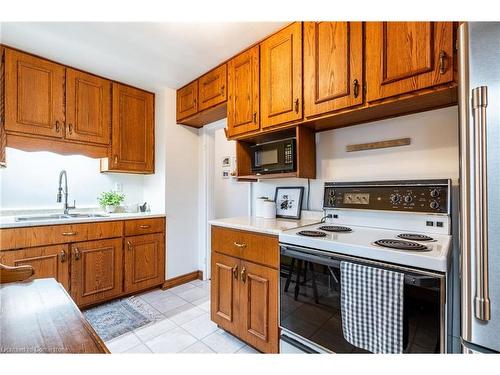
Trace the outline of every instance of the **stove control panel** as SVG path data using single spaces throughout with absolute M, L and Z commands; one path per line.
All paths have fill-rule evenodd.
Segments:
M 409 181 L 380 181 L 352 183 L 339 183 L 329 182 L 325 183 L 324 194 L 324 208 L 344 208 L 377 210 L 431 213 L 449 214 L 450 207 L 449 194 L 451 184 L 449 180 L 413 180 Z

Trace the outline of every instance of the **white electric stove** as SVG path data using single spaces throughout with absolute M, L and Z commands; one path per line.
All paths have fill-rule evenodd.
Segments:
M 405 353 L 441 353 L 446 351 L 446 275 L 449 268 L 452 241 L 451 237 L 450 180 L 412 180 L 345 183 L 325 183 L 323 208 L 326 215 L 321 223 L 282 232 L 279 236 L 281 250 L 280 271 L 280 325 L 282 329 L 281 347 L 302 348 L 304 352 L 359 352 L 344 340 L 340 323 L 340 262 L 345 261 L 402 272 L 405 276 L 405 303 L 409 309 L 404 311 L 407 325 Z M 414 331 L 425 330 L 430 337 L 420 338 Z M 299 314 L 301 309 L 315 311 L 315 314 Z

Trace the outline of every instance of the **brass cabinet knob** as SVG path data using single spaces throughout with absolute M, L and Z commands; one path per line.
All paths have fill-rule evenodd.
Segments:
M 239 266 L 235 265 L 232 270 L 234 279 L 236 279 L 237 281 L 238 277 L 238 267 Z
M 244 266 L 241 272 L 241 280 L 244 284 L 246 281 L 246 277 L 247 277 L 246 273 L 246 269 Z
M 62 250 L 59 255 L 60 262 L 62 263 L 66 261 L 66 252 L 63 250 Z
M 78 248 L 75 248 L 74 250 L 74 254 L 75 260 L 79 260 L 81 255 L 81 253 Z

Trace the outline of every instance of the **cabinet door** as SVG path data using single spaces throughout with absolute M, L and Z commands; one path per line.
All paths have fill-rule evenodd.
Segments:
M 304 96 L 305 116 L 309 117 L 323 114 L 363 103 L 363 35 L 361 22 L 304 22 Z
M 124 277 L 125 283 L 125 292 L 132 292 L 145 289 L 165 282 L 165 255 L 164 234 L 150 234 L 141 236 L 127 237 L 124 248 L 125 258 L 125 273 Z
M 72 256 L 71 263 L 71 294 L 77 305 L 85 305 L 97 303 L 118 296 L 122 291 L 122 239 L 112 239 L 110 240 L 104 240 L 83 242 L 72 244 L 71 249 Z
M 367 48 L 366 65 L 367 89 L 367 100 L 372 101 L 410 92 L 453 81 L 453 24 L 449 22 L 367 22 L 366 27 L 366 44 Z
M 211 320 L 224 329 L 238 336 L 240 330 L 239 307 L 239 283 L 240 261 L 236 258 L 212 252 L 211 261 Z
M 112 134 L 111 159 L 109 165 L 108 170 L 112 171 L 138 173 L 154 173 L 154 95 L 144 91 L 116 83 L 113 83 Z
M 262 42 L 261 47 L 261 127 L 265 128 L 302 119 L 302 27 L 300 22 L 296 22 Z
M 111 85 L 110 81 L 83 72 L 68 68 L 66 72 L 66 125 L 65 138 L 73 140 L 92 143 L 106 144 L 110 144 L 111 108 Z
M 177 121 L 181 120 L 197 113 L 198 111 L 198 80 L 197 80 L 178 90 L 177 91 L 177 105 L 176 103 L 177 111 Z
M 55 63 L 6 48 L 5 75 L 5 130 L 26 133 L 32 135 L 39 135 L 57 137 L 63 137 L 64 113 L 64 89 L 65 67 Z
M 249 132 L 259 130 L 260 109 L 259 100 L 259 47 L 258 45 L 242 53 L 228 62 L 228 98 L 227 113 L 228 135 L 232 136 Z
M 273 269 L 255 264 L 250 262 L 242 261 L 241 266 L 240 279 L 241 283 L 240 290 L 240 302 L 241 326 L 240 337 L 249 344 L 263 352 L 268 353 L 278 353 L 278 271 Z
M 198 96 L 199 100 L 199 111 L 209 108 L 226 101 L 227 97 L 227 66 L 224 64 L 199 78 L 199 92 Z
M 44 278 L 54 278 L 64 286 L 66 290 L 69 290 L 69 250 L 68 245 L 57 245 L 53 246 L 49 246 L 29 248 L 25 249 L 0 252 L 0 263 L 10 266 L 14 266 L 29 265 L 33 267 L 35 272 L 33 278 L 37 279 Z

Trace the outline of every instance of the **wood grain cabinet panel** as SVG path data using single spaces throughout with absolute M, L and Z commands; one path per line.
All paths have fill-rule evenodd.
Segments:
M 260 126 L 259 78 L 260 70 L 260 65 L 259 54 L 260 48 L 258 45 L 237 56 L 228 62 L 228 93 L 227 116 L 228 135 L 229 137 L 253 131 L 259 130 Z
M 94 304 L 117 296 L 122 293 L 122 239 L 114 239 L 82 242 L 71 244 L 71 296 L 79 306 Z
M 38 247 L 25 249 L 0 252 L 0 263 L 11 266 L 31 265 L 35 271 L 32 279 L 50 278 L 54 278 L 63 285 L 66 290 L 70 289 L 69 276 L 69 264 L 70 262 L 69 247 L 66 243 L 62 245 Z
M 239 288 L 239 282 L 240 260 L 236 258 L 216 253 L 212 253 L 211 266 L 211 320 L 224 329 L 236 334 L 240 331 L 239 306 L 240 291 Z
M 176 117 L 178 122 L 181 120 L 193 115 L 198 112 L 198 80 L 193 82 L 178 90 L 177 91 L 177 102 L 176 107 L 177 113 Z
M 226 101 L 227 99 L 227 65 L 223 64 L 199 78 L 198 83 L 199 87 L 198 98 L 199 112 L 217 105 Z
M 110 144 L 111 110 L 111 82 L 107 80 L 74 69 L 68 68 L 66 71 L 66 126 L 65 135 L 66 139 L 92 143 L 106 144 Z
M 103 171 L 110 171 L 136 173 L 154 173 L 154 95 L 144 91 L 116 83 L 113 83 L 112 96 L 113 100 L 112 115 L 112 137 L 110 159 L 106 162 L 100 164 Z
M 141 236 L 127 237 L 125 240 L 125 258 L 124 291 L 127 293 L 144 289 L 161 284 L 165 281 L 165 255 L 164 234 L 151 234 Z
M 240 334 L 245 341 L 254 347 L 265 353 L 278 353 L 278 271 L 249 262 L 242 261 L 240 279 L 241 279 L 240 298 L 241 331 Z
M 6 49 L 5 54 L 5 127 L 6 131 L 16 132 L 28 134 L 62 138 L 65 118 L 64 113 L 64 91 L 65 67 L 61 65 L 17 51 Z
M 5 89 L 4 85 L 5 69 L 5 48 L 2 46 L 0 46 L 0 168 L 6 167 L 6 150 L 7 136 L 5 130 L 5 118 L 4 114 L 5 108 Z
M 366 22 L 366 66 L 367 88 L 367 100 L 372 101 L 407 93 L 453 81 L 453 22 Z
M 304 22 L 304 109 L 306 117 L 311 117 L 358 105 L 363 103 L 363 30 L 361 22 Z
M 165 218 L 153 218 L 151 219 L 147 219 L 129 220 L 125 221 L 125 235 L 128 236 L 147 234 L 152 233 L 156 233 L 165 231 Z
M 266 128 L 302 119 L 302 26 L 300 22 L 296 22 L 269 37 L 261 43 L 260 51 L 261 55 L 261 88 L 260 92 L 261 100 L 261 127 Z

